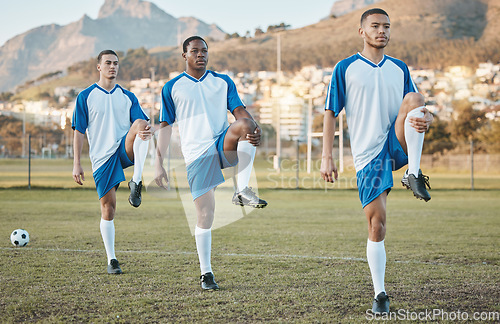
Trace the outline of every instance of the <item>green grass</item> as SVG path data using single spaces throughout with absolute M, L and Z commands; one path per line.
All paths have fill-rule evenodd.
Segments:
M 271 203 L 267 208 L 255 211 L 238 221 L 213 231 L 213 249 L 212 264 L 221 290 L 217 292 L 201 292 L 198 285 L 199 268 L 195 245 L 181 202 L 175 199 L 163 199 L 145 192 L 142 206 L 136 210 L 127 204 L 127 192 L 123 185 L 118 191 L 118 204 L 116 220 L 116 250 L 125 274 L 114 277 L 106 274 L 106 258 L 99 230 L 99 205 L 95 190 L 51 189 L 0 189 L 1 214 L 0 271 L 0 321 L 8 323 L 26 321 L 59 322 L 218 322 L 364 322 L 373 294 L 368 265 L 364 260 L 366 251 L 366 222 L 355 190 L 296 190 L 260 189 L 260 195 Z M 391 309 L 418 312 L 438 308 L 450 312 L 500 312 L 498 284 L 500 280 L 499 229 L 500 190 L 441 190 L 432 191 L 432 200 L 427 203 L 414 199 L 407 190 L 393 190 L 388 198 L 387 266 L 386 287 L 392 298 Z M 12 248 L 8 238 L 14 228 L 26 228 L 32 238 L 27 248 Z
M 95 189 L 89 158 L 83 158 L 82 163 L 86 178 L 84 187 L 75 184 L 72 178 L 73 161 L 69 159 L 31 159 L 31 187 L 65 188 L 70 189 L 80 188 Z M 296 189 L 296 161 L 287 160 L 283 161 L 281 173 L 277 173 L 273 168 L 271 161 L 258 158 L 255 164 L 259 188 L 266 189 Z M 313 161 L 313 168 L 311 173 L 307 174 L 305 161 L 301 159 L 299 170 L 299 187 L 303 189 L 356 189 L 356 180 L 354 170 L 348 170 L 340 174 L 337 183 L 326 185 L 320 176 L 319 169 L 320 165 L 319 161 Z M 28 187 L 28 172 L 29 168 L 27 159 L 0 159 L 0 188 Z M 430 177 L 432 189 L 471 189 L 471 183 L 470 174 L 465 171 L 451 173 L 440 170 L 424 170 Z M 477 172 L 474 176 L 474 189 L 500 189 L 500 173 L 481 173 Z M 402 189 L 400 182 L 404 170 L 394 171 L 394 181 L 396 190 Z M 154 171 L 148 160 L 146 163 L 145 172 L 153 173 Z M 128 179 L 132 174 L 132 168 L 128 168 L 125 173 Z M 183 170 L 183 162 L 177 162 Z

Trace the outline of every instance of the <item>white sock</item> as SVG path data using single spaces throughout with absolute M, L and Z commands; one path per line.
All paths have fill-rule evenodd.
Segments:
M 132 179 L 137 185 L 141 180 L 145 161 L 147 156 L 149 144 L 149 140 L 143 141 L 137 134 L 133 144 L 134 160 L 134 171 Z
M 105 248 L 107 255 L 108 261 L 108 265 L 112 259 L 116 259 L 114 247 L 115 235 L 115 233 L 114 220 L 108 221 L 101 218 L 100 227 L 100 229 Z
M 386 261 L 386 254 L 385 250 L 384 241 L 378 242 L 373 242 L 368 239 L 367 244 L 367 258 L 372 278 L 375 293 L 375 297 L 381 292 L 385 292 L 384 279 L 385 275 Z
M 195 229 L 195 237 L 198 255 L 199 256 L 200 266 L 201 273 L 202 275 L 208 272 L 212 272 L 211 263 L 211 244 L 212 240 L 211 233 L 211 228 L 207 229 L 203 229 L 196 226 Z
M 415 128 L 411 127 L 408 118 L 411 117 L 423 117 L 424 113 L 420 111 L 424 106 L 413 109 L 409 112 L 406 117 L 404 126 L 405 140 L 407 145 L 408 157 L 408 174 L 412 174 L 416 177 L 418 177 L 419 167 L 420 169 L 420 163 L 424 138 L 425 133 L 418 133 Z
M 248 187 L 252 171 L 253 164 L 256 152 L 256 147 L 247 141 L 240 141 L 237 146 L 238 166 L 238 173 L 237 178 L 238 192 L 242 191 L 246 187 Z

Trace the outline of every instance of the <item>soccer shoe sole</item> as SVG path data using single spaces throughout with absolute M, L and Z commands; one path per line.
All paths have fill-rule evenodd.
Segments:
M 247 206 L 255 208 L 264 208 L 268 205 L 266 201 L 266 203 L 259 203 L 255 204 L 251 203 L 245 204 L 240 200 L 242 199 L 237 199 L 239 200 L 233 200 L 232 203 L 238 206 Z
M 201 286 L 201 289 L 204 291 L 216 291 L 220 290 L 220 287 L 219 286 L 213 287 Z

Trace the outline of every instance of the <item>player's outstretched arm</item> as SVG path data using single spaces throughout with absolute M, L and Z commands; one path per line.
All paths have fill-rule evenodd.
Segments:
M 84 140 L 84 134 L 80 133 L 77 129 L 74 132 L 74 143 L 73 141 L 74 158 L 73 173 L 72 173 L 74 181 L 79 185 L 83 185 L 83 181 L 85 181 L 84 173 L 83 168 L 82 168 L 80 159 Z
M 324 115 L 323 134 L 323 146 L 321 167 L 320 170 L 321 176 L 325 181 L 333 183 L 338 178 L 338 174 L 336 165 L 334 164 L 332 154 L 334 137 L 336 124 L 335 123 L 336 119 L 332 110 L 326 110 Z
M 161 122 L 160 127 L 158 131 L 158 139 L 156 152 L 155 165 L 155 181 L 158 186 L 165 189 L 168 189 L 168 178 L 167 173 L 163 166 L 163 161 L 168 147 L 170 143 L 172 128 L 169 124 L 165 122 Z
M 243 118 L 246 118 L 251 120 L 255 123 L 256 127 L 252 134 L 247 134 L 246 136 L 246 140 L 251 144 L 255 146 L 260 146 L 261 134 L 262 133 L 261 129 L 257 123 L 246 109 L 242 106 L 239 107 L 235 108 L 232 112 L 236 120 Z

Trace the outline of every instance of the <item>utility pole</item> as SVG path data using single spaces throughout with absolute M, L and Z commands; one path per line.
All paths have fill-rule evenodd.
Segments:
M 276 138 L 276 154 L 274 162 L 274 167 L 278 173 L 280 173 L 281 147 L 281 102 L 281 98 L 279 97 L 277 99 L 277 115 Z M 281 43 L 280 34 L 278 31 L 277 38 L 277 84 L 279 96 L 281 92 Z
M 310 89 L 308 104 L 307 128 L 307 173 L 309 174 L 311 173 L 312 147 L 312 109 L 313 103 L 312 92 Z M 312 83 L 310 87 L 312 90 Z
M 155 105 L 156 93 L 155 94 L 156 87 L 154 83 L 155 83 L 155 68 L 153 67 L 150 68 L 151 76 L 150 88 L 152 95 L 152 103 L 150 115 L 151 115 L 151 125 L 154 126 Z

